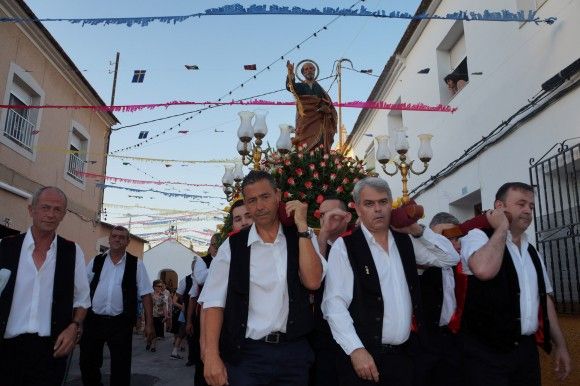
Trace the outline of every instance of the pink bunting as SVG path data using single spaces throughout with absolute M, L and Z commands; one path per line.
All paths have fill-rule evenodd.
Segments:
M 73 109 L 78 110 L 83 109 L 113 112 L 133 112 L 143 110 L 151 110 L 159 108 L 167 108 L 173 106 L 204 105 L 212 106 L 223 105 L 250 105 L 273 106 L 292 106 L 296 103 L 292 101 L 273 101 L 255 99 L 251 100 L 234 100 L 227 102 L 222 101 L 214 102 L 207 101 L 203 102 L 191 101 L 174 101 L 162 103 L 146 104 L 122 105 L 109 106 L 101 105 L 96 106 L 90 105 L 42 105 L 38 106 L 16 105 L 0 105 L 0 109 Z M 380 101 L 352 101 L 340 103 L 336 102 L 332 104 L 336 107 L 367 109 L 392 110 L 417 111 L 444 112 L 454 113 L 458 108 L 440 104 L 435 106 L 426 105 L 422 103 L 397 103 L 393 104 Z

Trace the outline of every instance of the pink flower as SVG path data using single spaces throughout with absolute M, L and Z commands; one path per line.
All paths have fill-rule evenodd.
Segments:
M 295 172 L 298 177 L 301 177 L 303 174 L 303 170 L 301 168 L 297 168 L 296 170 L 295 168 Z
M 339 186 L 336 188 L 336 192 L 339 193 L 345 192 L 344 191 L 344 190 L 343 186 Z
M 299 195 L 300 199 L 304 199 L 306 196 L 307 195 L 303 192 L 299 192 Z
M 338 170 L 342 169 L 342 165 L 338 164 L 336 164 L 336 166 L 337 170 Z
M 286 199 L 292 198 L 293 195 L 289 192 L 285 191 L 283 194 L 283 197 Z
M 318 205 L 319 205 L 324 201 L 325 197 L 321 194 L 319 194 L 318 196 L 317 194 L 316 200 L 315 200 Z
M 321 213 L 319 209 L 316 209 L 313 214 L 314 217 L 318 219 L 320 219 L 321 215 Z
M 297 156 L 299 159 L 303 159 L 303 155 L 304 157 L 303 153 L 298 153 Z
M 328 190 L 329 185 L 327 184 L 323 184 L 322 189 L 324 191 Z
M 312 171 L 314 171 L 316 167 L 315 165 L 311 163 L 311 164 L 308 165 L 309 169 Z
M 314 150 L 310 151 L 309 155 L 312 157 L 314 156 L 314 151 L 312 151 Z
M 292 186 L 296 185 L 295 184 L 295 180 L 291 177 L 290 177 L 287 179 L 287 183 Z
M 331 173 L 330 178 L 331 182 L 332 181 L 336 179 L 336 175 L 335 173 Z
M 324 161 L 325 160 L 328 160 L 329 156 L 329 154 L 325 153 L 323 156 Z
M 353 183 L 355 183 L 356 184 L 360 179 L 357 177 L 353 179 Z
M 352 201 L 348 203 L 348 207 L 352 209 L 356 208 L 355 207 L 355 203 Z
M 321 168 L 322 167 L 326 167 L 326 162 L 322 161 L 320 163 Z
M 283 169 L 282 168 L 278 168 L 276 169 L 277 173 L 281 175 L 283 173 Z
M 290 166 L 291 165 L 291 161 L 288 159 L 284 161 L 284 163 L 286 166 Z
M 316 170 L 313 174 L 313 178 L 315 179 L 319 179 L 319 174 Z
M 351 181 L 346 177 L 345 177 L 342 182 L 342 184 L 347 184 Z
M 310 189 L 312 189 L 313 185 L 314 184 L 310 181 L 306 181 L 304 184 L 305 188 Z

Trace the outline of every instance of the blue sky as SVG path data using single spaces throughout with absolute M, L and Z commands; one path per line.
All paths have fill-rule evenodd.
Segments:
M 330 16 L 256 16 L 203 17 L 175 24 L 153 23 L 146 27 L 134 26 L 84 26 L 62 22 L 46 22 L 46 26 L 101 96 L 108 104 L 111 95 L 113 62 L 116 51 L 121 52 L 115 104 L 140 104 L 182 100 L 201 101 L 216 100 L 256 73 L 243 70 L 243 64 L 256 64 L 259 71 L 334 18 Z M 305 58 L 314 59 L 320 66 L 321 78 L 331 75 L 334 61 L 340 58 L 349 58 L 357 69 L 373 69 L 373 73 L 378 76 L 402 35 L 409 21 L 355 17 L 342 17 L 287 57 L 295 63 Z M 143 146 L 119 154 L 141 157 L 198 160 L 236 158 L 238 114 L 244 107 L 228 106 L 205 111 L 182 124 L 179 130 L 189 130 L 188 135 L 178 134 L 176 129 Z M 38 17 L 60 17 L 81 18 L 184 15 L 223 5 L 235 3 L 226 1 L 130 0 L 116 1 L 26 0 Z M 105 203 L 195 211 L 222 209 L 226 203 L 221 189 L 174 186 L 150 186 L 154 189 L 191 194 L 198 194 L 221 198 L 194 200 L 169 197 L 155 193 L 138 194 L 118 189 L 106 189 Z M 123 166 L 123 159 L 109 158 L 107 175 L 142 180 L 156 179 L 206 184 L 221 184 L 223 165 L 166 166 L 162 163 L 133 162 Z M 285 60 L 278 62 L 267 71 L 232 93 L 231 98 L 239 99 L 284 88 Z M 110 151 L 137 144 L 139 131 L 148 130 L 150 137 L 182 122 L 188 115 L 119 130 L 112 135 Z M 375 77 L 344 70 L 342 95 L 344 101 L 366 100 L 376 81 Z M 129 113 L 115 113 L 123 126 L 197 109 L 190 106 Z M 294 122 L 294 107 L 267 107 L 269 132 L 265 139 L 274 145 L 279 133 L 278 124 Z M 254 4 L 273 4 L 306 7 L 349 7 L 357 1 L 296 0 L 273 2 L 236 1 L 246 6 Z M 419 1 L 368 0 L 360 4 L 370 9 L 398 10 L 414 13 Z M 147 219 L 138 215 L 153 212 L 138 208 L 110 208 L 107 221 L 117 223 L 126 222 L 129 212 L 134 223 Z M 179 229 L 215 229 L 217 220 L 176 223 Z M 343 121 L 349 132 L 360 112 L 356 109 L 343 109 Z M 145 81 L 141 84 L 130 83 L 133 70 L 146 69 Z M 283 91 L 262 98 L 277 101 L 292 101 L 291 93 Z M 132 228 L 136 234 L 166 229 L 167 223 L 158 227 Z M 329 90 L 330 97 L 337 100 L 337 86 L 335 82 Z M 186 71 L 184 64 L 197 64 L 200 71 Z M 120 183 L 116 185 L 145 190 L 149 187 Z M 320 82 L 325 89 L 330 88 L 332 80 Z M 198 233 L 186 233 L 180 234 L 206 238 Z M 141 199 L 128 196 L 143 195 Z

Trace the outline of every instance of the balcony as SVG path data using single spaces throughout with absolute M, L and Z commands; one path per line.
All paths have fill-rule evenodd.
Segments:
M 17 110 L 9 109 L 7 115 L 4 131 L 4 136 L 8 138 L 21 147 L 32 153 L 32 147 L 34 139 L 34 134 L 35 124 L 30 121 Z
M 76 154 L 72 153 L 69 155 L 69 159 L 67 173 L 72 178 L 81 183 L 84 183 L 84 176 L 83 174 L 85 165 L 85 161 Z

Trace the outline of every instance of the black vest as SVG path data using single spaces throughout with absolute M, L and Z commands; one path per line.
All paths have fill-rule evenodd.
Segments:
M 127 252 L 125 260 L 125 267 L 121 285 L 122 289 L 123 305 L 123 313 L 129 322 L 135 323 L 137 311 L 137 266 L 138 258 L 135 256 Z M 100 280 L 100 277 L 107 253 L 98 255 L 94 258 L 92 270 L 94 274 L 93 278 L 90 284 L 90 295 L 92 300 Z
M 426 329 L 432 331 L 439 327 L 444 296 L 443 290 L 442 269 L 438 267 L 428 267 L 419 278 L 421 291 L 421 295 L 425 325 Z
M 190 275 L 186 276 L 185 281 L 185 287 L 183 295 L 182 293 L 183 311 L 185 316 L 187 317 L 187 311 L 188 309 L 190 296 L 189 293 L 193 285 L 193 279 L 190 274 Z
M 485 281 L 480 280 L 474 275 L 469 275 L 468 280 L 467 292 L 461 327 L 462 331 L 474 336 L 483 342 L 501 351 L 510 351 L 518 345 L 521 335 L 521 329 L 520 290 L 517 273 L 507 246 L 506 245 L 501 266 L 499 271 L 493 279 Z M 551 350 L 551 341 L 549 331 L 549 320 L 547 314 L 547 307 L 546 290 L 543 272 L 538 254 L 533 246 L 529 244 L 528 251 L 537 273 L 538 288 L 544 339 L 543 348 L 548 354 Z M 490 238 L 494 230 L 485 231 Z
M 245 229 L 229 237 L 231 259 L 223 323 L 220 339 L 220 353 L 226 362 L 237 362 L 240 358 L 240 351 L 245 338 L 248 313 L 250 282 L 250 248 L 247 244 L 250 229 Z M 296 227 L 287 227 L 281 225 L 286 239 L 287 261 L 287 281 L 289 301 L 289 311 L 286 329 L 286 335 L 289 340 L 297 339 L 309 333 L 312 328 L 312 313 L 309 307 L 309 292 L 302 284 L 299 277 L 299 257 L 298 240 Z
M 330 348 L 336 347 L 336 343 L 333 338 L 328 322 L 324 319 L 321 307 L 322 300 L 324 295 L 325 281 L 323 280 L 319 289 L 312 292 L 313 301 L 314 329 L 310 339 L 311 346 L 315 349 Z M 329 255 L 331 248 L 328 244 L 324 258 L 328 261 Z
M 51 313 L 51 338 L 56 339 L 61 332 L 72 322 L 73 314 L 74 286 L 75 267 L 76 257 L 76 248 L 75 243 L 67 240 L 57 235 L 57 245 L 56 262 L 54 276 L 53 293 Z M 5 268 L 12 272 L 0 299 L 0 340 L 2 340 L 5 332 L 12 303 L 22 245 L 26 234 L 19 234 L 21 235 L 4 238 L 0 244 L 0 269 Z
M 347 250 L 354 277 L 353 290 L 353 297 L 349 309 L 354 325 L 357 334 L 366 348 L 371 350 L 382 344 L 382 333 L 384 310 L 384 303 L 377 270 L 368 244 L 361 228 L 354 229 L 351 235 L 343 237 Z M 413 246 L 409 235 L 391 230 L 400 255 L 411 298 L 413 313 L 417 329 L 421 330 L 423 320 L 421 306 L 421 297 L 415 257 Z
M 212 261 L 213 261 L 213 257 L 208 253 L 207 255 L 203 256 L 201 256 L 201 258 L 205 263 L 208 269 L 209 269 Z

